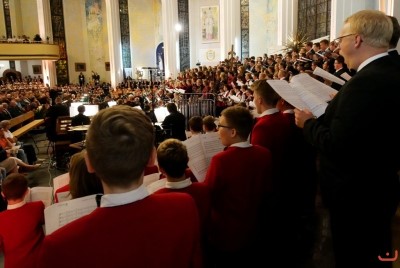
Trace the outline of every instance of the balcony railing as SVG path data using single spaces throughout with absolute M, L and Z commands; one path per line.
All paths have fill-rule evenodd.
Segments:
M 35 43 L 28 43 L 6 42 L 0 42 L 0 60 L 59 60 L 60 56 L 59 44 Z

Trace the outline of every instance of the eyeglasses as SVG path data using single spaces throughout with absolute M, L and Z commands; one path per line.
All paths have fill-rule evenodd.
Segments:
M 341 36 L 333 40 L 337 46 L 338 45 L 342 42 L 342 39 L 349 36 L 356 35 L 356 33 L 351 33 L 353 34 L 349 34 Z
M 227 126 L 218 124 L 217 127 L 219 128 L 223 128 L 232 129 L 232 127 Z

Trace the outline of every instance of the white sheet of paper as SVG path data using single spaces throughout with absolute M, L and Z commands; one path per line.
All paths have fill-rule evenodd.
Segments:
M 69 191 L 65 191 L 67 192 L 60 192 L 56 194 L 57 196 L 58 203 L 64 202 L 72 199 L 72 197 Z
M 235 103 L 239 103 L 240 101 L 240 100 L 237 96 L 233 95 L 230 95 L 229 98 L 233 100 Z
M 320 99 L 326 102 L 330 101 L 331 99 L 331 94 L 336 94 L 337 92 L 338 91 L 334 89 L 319 81 L 307 74 L 303 73 L 298 75 L 293 76 L 290 82 L 291 86 L 295 88 L 301 88 L 306 90 L 312 93 Z
M 351 76 L 346 72 L 342 73 L 341 75 L 339 75 L 347 81 L 348 81 L 353 77 Z
M 41 201 L 44 203 L 45 207 L 49 207 L 53 202 L 53 188 L 51 187 L 34 187 L 29 189 L 29 192 L 25 198 L 25 201 L 28 202 Z
M 159 180 L 160 176 L 161 173 L 157 172 L 158 173 L 155 173 L 144 176 L 143 181 L 143 185 L 146 186 L 147 186 L 154 182 Z
M 155 192 L 160 189 L 164 188 L 166 183 L 166 178 L 165 178 L 155 181 L 152 183 L 146 186 L 147 189 L 150 194 L 151 194 Z
M 319 67 L 316 67 L 316 68 L 313 73 L 314 74 L 319 76 L 328 80 L 336 83 L 340 85 L 344 85 L 345 83 L 345 81 L 326 71 Z
M 310 110 L 315 116 L 319 117 L 324 113 L 327 106 L 327 103 L 316 96 L 312 93 L 308 91 L 301 87 L 295 87 L 286 81 L 284 80 L 267 80 L 267 83 L 271 85 L 276 92 L 284 99 L 296 108 L 301 110 L 306 108 Z
M 53 194 L 55 194 L 56 190 L 57 190 L 66 185 L 68 185 L 70 180 L 69 174 L 68 172 L 63 174 L 62 174 L 58 176 L 53 179 Z
M 97 208 L 96 199 L 96 195 L 91 195 L 89 196 L 83 197 L 59 203 L 54 204 L 46 208 L 44 212 L 45 216 L 45 225 L 46 235 L 50 234 L 61 227 L 83 216 L 87 215 L 93 211 Z
M 212 157 L 217 153 L 223 150 L 224 146 L 222 144 L 220 140 L 217 132 L 211 133 L 196 135 L 188 139 L 183 142 L 186 146 L 189 158 L 188 166 L 191 170 L 199 182 L 203 182 L 205 178 L 207 171 L 209 165 Z

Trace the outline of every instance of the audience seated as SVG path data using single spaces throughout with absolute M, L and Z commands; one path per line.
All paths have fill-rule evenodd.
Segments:
M 11 141 L 11 144 L 19 145 L 21 146 L 19 152 L 19 153 L 22 157 L 18 157 L 26 163 L 33 164 L 35 164 L 37 160 L 36 152 L 35 149 L 32 144 L 29 144 L 18 141 L 18 140 L 12 133 L 9 129 L 10 125 L 10 121 L 8 120 L 4 120 L 0 122 L 0 128 L 2 128 L 3 129 L 5 138 L 7 138 L 10 143 Z M 26 162 L 25 159 L 22 155 L 22 154 L 26 154 Z

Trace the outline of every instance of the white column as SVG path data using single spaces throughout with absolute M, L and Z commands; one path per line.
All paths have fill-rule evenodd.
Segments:
M 220 52 L 221 60 L 228 58 L 228 54 L 231 50 L 231 46 L 234 45 L 234 50 L 236 53 L 236 55 L 241 55 L 241 36 L 240 13 L 240 0 L 220 0 L 220 36 L 221 40 L 220 45 Z
M 179 72 L 179 33 L 175 30 L 175 26 L 178 22 L 178 6 L 176 0 L 162 0 L 161 4 L 162 8 L 162 22 L 163 30 L 164 46 L 164 50 L 165 78 L 167 79 L 170 77 L 175 78 Z
M 332 40 L 339 36 L 339 33 L 344 24 L 344 20 L 355 12 L 366 9 L 370 9 L 379 10 L 379 4 L 378 0 L 366 0 L 362 1 L 356 0 L 331 0 L 331 25 L 330 34 L 331 32 L 330 39 Z
M 200 14 L 200 5 L 199 1 L 188 1 L 190 13 L 189 11 L 189 22 L 190 28 L 189 33 L 190 55 L 190 68 L 196 67 L 196 63 L 200 61 L 200 51 L 201 33 L 200 31 L 195 29 L 201 29 Z
M 283 48 L 283 46 L 287 41 L 288 36 L 292 36 L 296 33 L 297 29 L 298 11 L 298 0 L 283 0 L 278 2 L 278 26 L 277 49 L 279 50 Z
M 39 34 L 43 37 L 43 41 L 47 42 L 47 37 L 49 37 L 49 43 L 53 43 L 52 29 L 51 18 L 50 4 L 49 0 L 37 0 L 38 23 L 39 25 Z M 51 86 L 55 86 L 57 84 L 56 69 L 54 61 L 46 60 L 42 60 L 42 64 L 43 80 L 45 85 L 48 84 Z
M 118 1 L 112 0 L 105 0 L 106 5 L 107 27 L 108 32 L 110 68 L 110 76 L 111 86 L 115 88 L 117 84 L 123 81 L 123 75 L 122 56 L 121 45 L 120 22 L 119 9 L 119 5 Z

